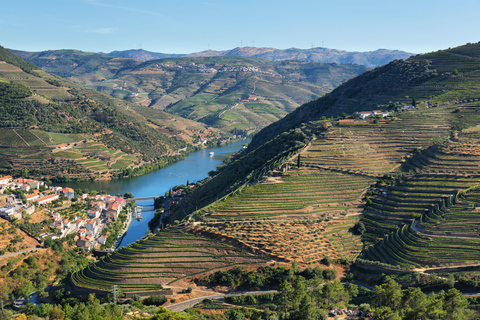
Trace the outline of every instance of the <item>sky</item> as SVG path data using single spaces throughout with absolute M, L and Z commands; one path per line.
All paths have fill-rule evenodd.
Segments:
M 29 51 L 38 51 L 62 49 L 75 49 L 94 52 L 110 52 L 116 50 L 141 49 L 149 51 L 167 53 L 189 53 L 207 50 L 227 50 L 242 46 L 271 47 L 280 49 L 321 47 L 351 51 L 372 51 L 378 49 L 401 50 L 414 53 L 424 53 L 480 41 L 480 0 L 407 0 L 399 1 L 377 0 L 274 0 L 204 0 L 17 0 L 13 1 L 3 1 L 0 10 L 0 45 L 6 48 Z

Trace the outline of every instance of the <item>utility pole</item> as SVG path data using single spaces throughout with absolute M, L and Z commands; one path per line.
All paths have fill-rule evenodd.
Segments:
M 113 300 L 116 305 L 117 299 L 117 285 L 113 285 L 113 293 L 112 291 L 113 295 Z

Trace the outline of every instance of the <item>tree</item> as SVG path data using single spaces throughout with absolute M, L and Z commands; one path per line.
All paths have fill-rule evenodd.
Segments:
M 286 316 L 287 309 L 288 305 L 288 302 L 290 299 L 292 291 L 291 292 L 292 286 L 291 288 L 291 283 L 285 280 L 280 284 L 279 288 L 281 304 L 281 308 L 282 306 L 284 310 L 284 315 Z
M 350 297 L 354 297 L 358 296 L 359 292 L 359 288 L 358 286 L 354 284 L 350 284 L 347 289 L 348 293 L 348 294 Z
M 425 294 L 418 288 L 411 288 L 411 287 L 404 291 L 404 295 L 402 301 L 402 312 L 405 318 L 413 320 L 420 320 L 428 318 L 426 314 L 427 310 L 427 298 Z
M 469 311 L 467 308 L 468 306 L 468 301 L 466 297 L 458 290 L 453 288 L 448 291 L 446 295 L 445 294 L 444 306 L 447 316 L 445 319 L 454 320 L 459 320 L 468 319 Z
M 126 199 L 133 199 L 134 197 L 132 193 L 130 192 L 126 192 L 123 197 Z
M 416 107 L 417 104 L 415 98 L 412 98 L 412 100 L 411 105 L 415 107 Z
M 20 173 L 22 178 L 27 178 L 29 173 L 29 170 L 26 168 L 22 168 L 24 169 L 21 169 Z
M 393 311 L 390 307 L 382 307 L 376 309 L 372 320 L 403 320 L 400 316 L 397 311 Z
M 345 290 L 344 285 L 343 287 L 342 283 L 337 280 L 335 280 L 335 281 L 327 283 L 323 286 L 322 294 L 327 303 L 331 303 L 336 304 L 342 301 L 346 301 L 349 299 L 348 294 Z
M 10 310 L 4 309 L 5 310 L 0 310 L 0 320 L 10 320 L 12 317 L 12 312 Z
M 332 280 L 336 279 L 338 273 L 337 270 L 333 269 L 324 269 L 322 273 L 323 273 L 323 278 L 326 280 Z
M 403 295 L 403 293 L 401 289 L 401 285 L 395 282 L 394 280 L 387 276 L 385 283 L 379 286 L 375 286 L 373 293 L 372 301 L 375 307 L 388 307 L 393 310 L 397 310 L 400 307 Z
M 59 307 L 56 305 L 55 305 L 49 316 L 51 320 L 52 319 L 60 319 L 58 320 L 64 319 L 65 315 L 64 311 Z
M 314 314 L 315 316 L 315 313 L 309 297 L 308 295 L 304 295 L 300 303 L 297 313 L 297 319 L 307 320 L 311 320 L 315 319 Z
M 455 278 L 453 274 L 451 273 L 450 273 L 447 280 L 447 284 L 449 288 L 453 288 L 455 285 Z
M 366 228 L 363 222 L 360 221 L 355 224 L 353 229 L 356 234 L 362 235 L 366 232 Z
M 297 163 L 297 167 L 300 168 L 301 166 L 301 156 L 302 155 L 298 154 Z

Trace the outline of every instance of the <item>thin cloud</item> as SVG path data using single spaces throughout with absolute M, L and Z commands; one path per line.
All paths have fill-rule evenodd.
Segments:
M 85 31 L 89 33 L 106 34 L 111 34 L 119 30 L 119 28 L 97 28 L 99 29 L 93 29 L 87 30 Z
M 101 7 L 116 9 L 133 12 L 152 15 L 155 16 L 164 18 L 167 16 L 158 13 L 147 10 L 136 8 L 120 6 L 113 5 L 107 4 L 100 2 L 97 0 L 85 0 L 86 3 L 96 6 Z
M 15 22 L 11 22 L 0 19 L 0 24 L 9 26 L 14 27 L 23 27 L 27 26 L 27 24 Z

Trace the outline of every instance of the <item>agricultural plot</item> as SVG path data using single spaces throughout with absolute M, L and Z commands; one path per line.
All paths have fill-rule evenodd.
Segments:
M 362 257 L 368 259 L 385 263 L 407 269 L 418 267 L 432 268 L 450 266 L 461 266 L 467 264 L 478 264 L 480 260 L 480 254 L 477 247 L 480 245 L 480 240 L 466 238 L 452 237 L 434 237 L 422 234 L 418 232 L 410 225 L 403 225 L 386 237 L 383 241 L 379 242 L 374 246 L 367 249 L 362 253 Z
M 440 137 L 447 137 L 450 129 L 444 119 L 432 117 L 422 123 L 407 113 L 403 120 L 381 122 L 377 125 L 335 127 L 328 130 L 321 139 L 316 140 L 303 156 L 303 160 L 306 165 L 319 166 L 324 168 L 348 170 L 376 175 L 380 175 L 394 171 L 404 161 L 403 159 L 415 150 L 423 148 L 430 145 Z
M 27 144 L 18 133 L 17 134 L 15 130 L 2 129 L 1 131 L 0 129 L 0 134 L 2 138 L 0 140 L 0 145 L 3 146 L 27 146 Z
M 287 261 L 295 260 L 303 264 L 312 264 L 319 263 L 325 257 L 335 258 L 356 256 L 361 251 L 363 246 L 359 236 L 352 234 L 351 230 L 353 225 L 359 218 L 354 219 L 338 219 L 327 221 L 321 220 L 274 220 L 266 221 L 230 223 L 220 224 L 213 223 L 194 227 L 191 231 L 247 247 L 252 251 Z
M 463 143 L 445 142 L 437 144 L 415 155 L 404 165 L 411 172 L 422 172 L 399 182 L 395 185 L 387 188 L 382 195 L 374 198 L 368 207 L 363 221 L 368 231 L 363 240 L 368 243 L 377 243 L 363 252 L 364 258 L 398 266 L 403 268 L 456 266 L 468 264 L 479 264 L 480 256 L 477 249 L 480 244 L 480 213 L 477 209 L 480 203 L 480 192 L 476 189 L 480 184 L 480 176 L 477 171 L 478 161 L 476 153 L 479 147 L 474 142 Z
M 465 193 L 461 193 L 452 200 L 448 200 L 431 210 L 420 219 L 419 223 L 415 227 L 423 233 L 442 236 L 447 236 L 469 238 L 478 238 L 480 242 L 480 230 L 479 226 L 480 220 L 480 189 L 473 189 Z
M 378 197 L 372 198 L 372 202 L 366 209 L 365 216 L 363 220 L 368 231 L 363 239 L 369 243 L 373 243 L 379 239 L 383 238 L 385 234 L 395 229 L 405 223 L 409 223 L 414 219 L 419 218 L 427 211 L 431 210 L 434 206 L 442 203 L 447 196 L 452 196 L 456 194 L 458 190 L 467 188 L 480 183 L 480 176 L 471 176 L 428 174 L 421 174 L 404 180 L 397 183 L 397 185 L 389 187 L 383 195 Z
M 153 236 L 138 241 L 120 250 L 79 272 L 73 274 L 72 281 L 78 286 L 110 291 L 113 284 L 117 286 L 124 292 L 147 291 L 160 289 L 164 286 L 172 284 L 183 278 L 233 266 L 266 263 L 264 259 L 221 242 L 203 237 L 185 233 L 173 232 L 160 232 Z
M 209 210 L 209 219 L 229 219 L 264 218 L 298 214 L 309 215 L 315 214 L 319 215 L 334 214 L 338 215 L 348 209 L 348 205 L 359 200 L 361 195 L 374 180 L 366 177 L 330 172 L 322 170 L 301 169 L 290 171 L 281 177 L 280 183 L 263 183 L 249 186 L 232 196 L 211 206 Z
M 122 170 L 131 166 L 138 160 L 135 156 L 127 154 L 121 151 L 108 148 L 102 144 L 95 142 L 84 142 L 73 146 L 65 151 L 58 151 L 52 154 L 52 157 L 59 158 L 66 158 L 75 160 L 75 162 L 92 171 L 103 171 L 112 169 L 115 170 Z M 70 135 L 66 138 L 84 138 L 86 135 Z

